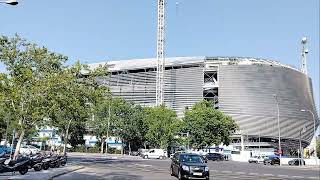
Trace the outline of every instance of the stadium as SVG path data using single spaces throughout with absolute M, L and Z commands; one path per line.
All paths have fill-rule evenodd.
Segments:
M 312 113 L 316 116 L 316 124 L 319 124 L 313 95 L 311 78 L 296 68 L 271 60 L 257 58 L 243 57 L 176 57 L 174 58 L 166 58 L 165 71 L 164 101 L 166 106 L 171 108 L 176 111 L 178 117 L 183 117 L 184 111 L 203 99 L 209 100 L 214 102 L 214 107 L 222 111 L 233 118 L 240 128 L 240 131 L 234 134 L 232 143 L 236 148 L 241 146 L 240 142 L 244 142 L 245 150 L 252 150 L 259 148 L 273 150 L 278 149 L 279 128 L 280 130 L 281 146 L 285 151 L 296 150 L 299 148 L 300 131 L 301 135 L 302 146 L 305 147 L 309 144 L 313 136 L 314 119 Z M 113 95 L 122 97 L 129 101 L 145 106 L 155 106 L 156 102 L 156 64 L 157 60 L 155 59 L 140 59 L 117 61 L 111 61 L 93 64 L 89 64 L 93 68 L 99 65 L 105 65 L 110 72 L 110 76 L 98 79 L 100 83 L 110 87 Z M 301 109 L 310 110 L 302 112 Z

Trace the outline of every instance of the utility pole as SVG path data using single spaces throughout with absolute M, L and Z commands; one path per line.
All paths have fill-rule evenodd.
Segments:
M 165 4 L 165 0 L 158 0 L 158 12 L 157 41 L 157 65 L 156 84 L 156 106 L 160 106 L 164 101 L 164 78 L 165 58 Z
M 279 166 L 280 165 L 281 167 L 281 158 L 282 154 L 281 143 L 281 137 L 280 122 L 280 116 L 279 103 L 277 94 L 274 94 L 275 102 L 276 100 L 277 110 L 277 115 L 278 131 L 278 144 L 279 148 L 278 150 L 280 162 Z

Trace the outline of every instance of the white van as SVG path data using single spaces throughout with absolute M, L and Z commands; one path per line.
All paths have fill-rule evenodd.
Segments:
M 167 152 L 162 149 L 150 149 L 149 151 L 144 153 L 143 156 L 144 159 L 149 159 L 147 158 L 154 159 L 165 159 L 167 156 Z

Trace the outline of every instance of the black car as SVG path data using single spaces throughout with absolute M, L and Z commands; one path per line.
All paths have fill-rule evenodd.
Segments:
M 206 159 L 214 161 L 223 161 L 224 159 L 224 155 L 217 153 L 209 153 L 206 155 Z
M 288 163 L 288 165 L 295 165 L 296 166 L 301 165 L 305 165 L 305 161 L 301 159 L 293 159 L 294 160 L 290 160 Z M 300 162 L 298 161 L 300 160 Z
M 280 159 L 278 157 L 272 156 L 270 156 L 263 160 L 264 165 L 273 165 L 277 164 L 280 165 Z
M 172 162 L 170 168 L 170 173 L 172 176 L 176 176 L 180 179 L 178 180 L 187 179 L 202 179 L 209 180 L 209 169 L 207 165 L 205 163 L 203 159 L 200 155 L 188 153 L 176 153 L 172 158 Z

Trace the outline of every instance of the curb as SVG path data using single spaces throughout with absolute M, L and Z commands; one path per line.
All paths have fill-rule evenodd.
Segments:
M 55 175 L 50 178 L 49 179 L 49 180 L 53 180 L 53 179 L 66 174 L 79 170 L 84 168 L 86 167 L 82 166 L 71 170 L 66 171 Z

